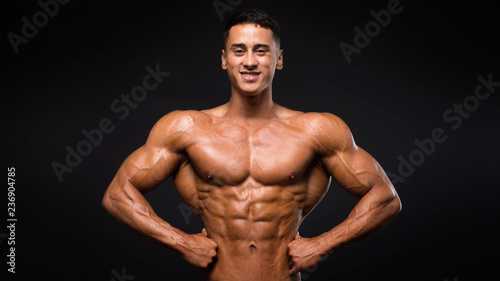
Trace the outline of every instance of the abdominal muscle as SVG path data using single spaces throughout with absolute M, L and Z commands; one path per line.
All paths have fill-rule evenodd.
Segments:
M 218 243 L 217 256 L 208 275 L 208 280 L 213 281 L 237 280 L 268 281 L 300 280 L 300 276 L 295 276 L 291 278 L 289 274 L 288 243 L 293 240 L 302 219 L 302 209 L 301 204 L 305 198 L 305 185 L 297 184 L 286 186 L 263 186 L 250 179 L 238 186 L 225 186 L 221 187 L 209 185 L 198 188 L 201 208 L 200 214 L 204 222 L 209 236 Z

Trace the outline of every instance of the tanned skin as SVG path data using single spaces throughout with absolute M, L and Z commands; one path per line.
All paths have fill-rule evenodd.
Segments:
M 174 111 L 161 118 L 153 128 L 145 144 L 130 155 L 121 166 L 106 192 L 102 202 L 105 209 L 119 221 L 141 234 L 175 250 L 190 264 L 207 270 L 207 281 L 268 281 L 300 280 L 300 271 L 313 267 L 326 255 L 369 236 L 388 223 L 402 208 L 396 192 L 380 165 L 365 151 L 356 145 L 346 124 L 336 116 L 328 113 L 305 113 L 288 109 L 274 103 L 272 99 L 272 82 L 275 70 L 283 68 L 283 52 L 273 38 L 272 31 L 251 23 L 232 26 L 225 48 L 222 52 L 222 69 L 227 70 L 231 85 L 231 97 L 228 103 L 212 109 L 197 111 Z M 360 199 L 345 221 L 317 237 L 305 238 L 298 235 L 298 229 L 304 219 L 320 201 L 328 190 L 332 178 L 347 191 Z M 143 195 L 172 176 L 178 192 L 203 220 L 205 227 L 199 234 L 188 234 L 174 227 L 157 216 Z

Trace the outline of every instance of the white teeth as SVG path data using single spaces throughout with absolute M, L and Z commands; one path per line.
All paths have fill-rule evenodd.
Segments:
M 244 73 L 241 75 L 248 76 L 256 76 L 259 74 L 253 73 Z

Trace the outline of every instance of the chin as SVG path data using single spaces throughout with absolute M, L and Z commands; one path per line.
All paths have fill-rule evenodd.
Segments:
M 258 84 L 256 83 L 248 84 L 250 83 L 242 83 L 238 85 L 238 91 L 242 94 L 246 96 L 256 96 L 264 92 L 265 92 L 268 87 L 269 86 L 265 86 L 259 83 Z
M 246 96 L 256 96 L 263 92 L 263 90 L 261 89 L 248 89 L 240 88 L 240 93 Z

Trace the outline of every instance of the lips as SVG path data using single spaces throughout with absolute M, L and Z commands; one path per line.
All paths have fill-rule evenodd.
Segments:
M 253 81 L 257 80 L 260 74 L 260 72 L 256 72 L 242 71 L 244 72 L 240 72 L 240 73 L 242 77 L 245 81 Z

